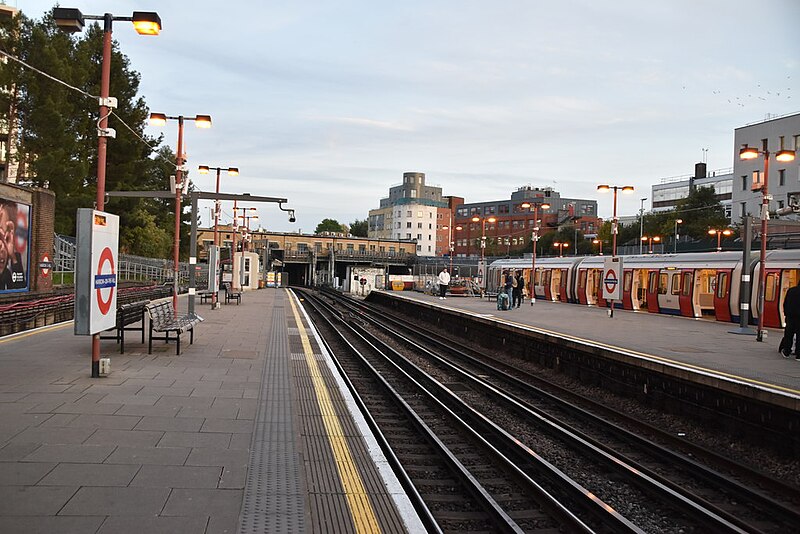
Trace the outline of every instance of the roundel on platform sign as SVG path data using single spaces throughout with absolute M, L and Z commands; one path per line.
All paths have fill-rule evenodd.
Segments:
M 44 253 L 41 258 L 40 265 L 42 276 L 47 277 L 49 276 L 51 267 L 51 261 L 48 254 Z
M 613 269 L 609 269 L 606 274 L 605 281 L 604 279 L 605 288 L 608 293 L 613 293 L 615 292 L 618 281 L 617 275 Z
M 102 315 L 107 315 L 110 309 L 113 299 L 116 283 L 116 274 L 112 251 L 109 247 L 105 247 L 100 255 L 97 272 L 95 276 L 94 286 L 96 290 L 96 296 L 99 309 Z M 107 290 L 107 296 L 102 295 Z

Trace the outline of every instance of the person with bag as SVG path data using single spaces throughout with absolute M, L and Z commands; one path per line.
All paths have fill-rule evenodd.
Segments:
M 514 276 L 514 283 L 512 286 L 512 293 L 513 297 L 512 302 L 512 307 L 516 307 L 519 308 L 521 304 L 523 296 L 523 292 L 525 285 L 524 279 L 521 272 L 517 270 Z

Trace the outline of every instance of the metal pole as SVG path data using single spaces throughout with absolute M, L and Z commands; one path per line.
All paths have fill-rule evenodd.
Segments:
M 766 256 L 769 210 L 769 201 L 770 197 L 768 193 L 769 167 L 769 150 L 765 149 L 763 152 L 764 162 L 764 178 L 762 192 L 761 227 L 761 241 L 759 282 L 758 305 L 758 327 L 756 340 L 762 342 L 766 336 L 764 329 L 764 318 L 766 278 Z
M 643 220 L 644 206 L 644 202 L 648 199 L 646 198 L 642 198 L 641 200 L 640 213 L 640 249 L 639 253 L 641 256 L 643 252 L 642 248 L 643 248 L 642 236 L 643 238 Z
M 191 195 L 191 228 L 190 237 L 189 276 L 189 294 L 188 313 L 193 316 L 195 312 L 196 273 L 197 257 L 197 220 L 198 202 L 197 195 Z
M 530 279 L 530 305 L 533 306 L 535 302 L 536 295 L 535 294 L 535 270 L 536 250 L 538 239 L 538 205 L 533 203 L 534 215 L 534 224 L 532 236 L 532 263 Z
M 214 221 L 214 245 L 219 246 L 218 237 L 218 230 L 220 206 L 220 201 L 216 199 L 214 208 L 215 212 Z M 212 309 L 215 309 L 218 301 L 218 288 L 219 284 L 217 282 L 217 290 L 213 292 L 211 296 L 212 304 Z M 218 166 L 216 169 L 216 187 L 215 191 L 218 195 L 220 187 L 220 174 L 221 170 Z M 220 273 L 214 273 L 215 278 Z M 215 266 L 209 265 L 209 268 L 213 268 Z
M 176 190 L 175 195 L 175 232 L 173 250 L 173 259 L 174 263 L 173 270 L 173 312 L 175 317 L 177 317 L 178 298 L 179 285 L 178 281 L 179 277 L 179 254 L 181 215 L 181 203 L 183 172 L 183 130 L 184 116 L 178 116 L 178 139 L 176 159 L 176 175 L 175 186 Z
M 749 326 L 749 301 L 751 294 L 751 273 L 750 262 L 752 238 L 752 218 L 748 216 L 744 218 L 744 227 L 742 236 L 743 240 L 742 275 L 741 275 L 739 304 L 740 318 L 740 325 L 738 329 L 730 331 L 730 333 L 748 335 L 755 335 L 756 333 Z
M 232 224 L 233 230 L 233 240 L 231 253 L 230 257 L 231 261 L 231 288 L 236 289 L 235 280 L 235 271 L 234 267 L 236 251 L 237 239 L 237 221 L 236 217 L 237 209 L 237 202 L 238 201 L 234 200 L 233 213 L 233 220 Z
M 111 52 L 112 46 L 112 25 L 113 19 L 112 15 L 107 13 L 104 17 L 104 30 L 101 72 L 101 82 L 100 95 L 101 99 L 105 99 L 109 96 Z M 104 211 L 105 187 L 107 156 L 107 137 L 99 134 L 98 139 L 96 210 Z M 92 334 L 91 347 L 91 378 L 100 378 L 100 333 Z M 107 128 L 109 108 L 101 104 L 99 108 L 100 119 L 99 129 L 103 130 Z

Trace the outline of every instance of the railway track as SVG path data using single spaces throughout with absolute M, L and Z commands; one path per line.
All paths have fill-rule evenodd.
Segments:
M 641 435 L 643 427 L 624 429 L 619 423 L 576 404 L 574 394 L 554 394 L 541 384 L 541 379 L 430 332 L 422 333 L 406 320 L 388 318 L 385 310 L 375 311 L 364 305 L 337 295 L 326 295 L 324 300 L 337 299 L 328 312 L 350 327 L 361 338 L 378 337 L 369 343 L 403 364 L 406 372 L 435 393 L 444 405 L 494 445 L 528 477 L 541 483 L 544 494 L 570 511 L 589 529 L 618 531 L 622 528 L 647 531 L 704 532 L 783 532 L 800 522 L 796 509 L 741 481 L 742 477 L 763 485 L 766 481 L 755 473 L 726 475 L 699 462 L 689 454 L 675 451 Z M 580 505 L 563 480 L 569 480 L 577 494 L 591 495 L 603 507 L 632 519 L 612 527 L 605 522 L 608 518 Z M 632 421 L 626 421 L 624 427 L 636 427 Z

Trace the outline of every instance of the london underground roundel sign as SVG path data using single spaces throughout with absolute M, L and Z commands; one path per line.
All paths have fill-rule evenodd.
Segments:
M 96 291 L 96 296 L 98 308 L 102 315 L 107 315 L 110 310 L 114 295 L 117 277 L 114 262 L 113 252 L 109 247 L 105 247 L 101 252 L 96 273 L 94 280 L 94 287 Z

